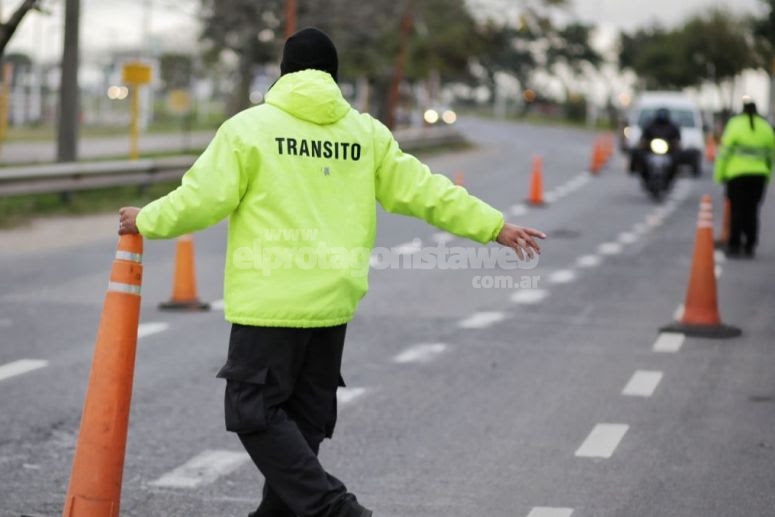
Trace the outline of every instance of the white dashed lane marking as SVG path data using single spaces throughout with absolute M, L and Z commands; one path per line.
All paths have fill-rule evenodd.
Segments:
M 505 319 L 506 315 L 501 312 L 478 312 L 459 322 L 459 327 L 469 329 L 476 329 L 488 327 Z
M 534 507 L 526 517 L 571 517 L 574 510 L 570 508 L 548 507 Z
M 515 292 L 511 296 L 511 301 L 520 304 L 536 304 L 547 298 L 550 294 L 548 290 L 540 289 L 526 289 Z
M 627 396 L 646 397 L 651 397 L 662 379 L 663 373 L 659 371 L 655 371 L 637 370 L 622 391 L 622 395 Z
M 401 255 L 418 253 L 421 249 L 422 245 L 422 241 L 417 238 L 410 242 L 401 244 L 392 248 L 392 252 Z
M 12 377 L 28 373 L 41 368 L 48 366 L 48 361 L 33 359 L 23 359 L 8 363 L 0 366 L 0 381 L 8 379 Z
M 345 387 L 340 387 L 337 391 L 337 399 L 338 403 L 342 405 L 347 404 L 352 402 L 356 399 L 362 396 L 366 393 L 366 388 L 356 387 L 351 388 Z
M 575 453 L 575 457 L 596 458 L 610 458 L 613 454 L 629 428 L 627 424 L 620 424 L 602 423 L 595 426 L 586 439 Z
M 428 362 L 438 355 L 444 352 L 448 347 L 442 343 L 428 343 L 414 346 L 402 352 L 394 357 L 393 361 L 400 364 L 403 363 L 415 363 Z
M 680 349 L 685 339 L 684 334 L 671 332 L 661 332 L 653 346 L 653 352 L 670 353 L 677 353 Z
M 512 216 L 518 217 L 524 215 L 528 212 L 528 208 L 525 205 L 519 204 L 511 207 L 509 211 Z
M 571 270 L 566 269 L 564 270 L 559 270 L 552 273 L 548 276 L 548 282 L 555 284 L 564 284 L 569 283 L 575 280 L 576 276 L 575 272 Z
M 445 232 L 438 232 L 433 235 L 432 238 L 435 242 L 442 243 L 450 242 L 455 240 L 455 236 L 449 233 Z
M 622 252 L 622 248 L 621 244 L 614 242 L 602 243 L 598 248 L 598 252 L 604 255 L 614 255 L 618 254 Z
M 205 450 L 187 462 L 150 483 L 153 486 L 171 488 L 185 488 L 192 489 L 213 482 L 219 478 L 232 472 L 249 462 L 250 458 L 247 453 L 224 450 Z
M 618 237 L 618 241 L 623 244 L 630 244 L 634 243 L 638 240 L 637 236 L 632 233 L 628 232 L 622 232 Z
M 146 337 L 155 334 L 163 332 L 169 329 L 169 324 L 164 322 L 150 322 L 146 323 L 143 323 L 138 326 L 138 333 L 137 335 L 138 339 Z
M 601 264 L 602 260 L 600 256 L 594 255 L 585 255 L 577 258 L 576 264 L 580 267 L 588 268 L 595 267 Z
M 210 304 L 212 310 L 217 311 L 223 311 L 224 309 L 224 299 L 220 299 L 215 301 Z
M 675 310 L 673 314 L 673 318 L 675 321 L 679 321 L 682 319 L 684 311 L 684 305 L 680 304 Z

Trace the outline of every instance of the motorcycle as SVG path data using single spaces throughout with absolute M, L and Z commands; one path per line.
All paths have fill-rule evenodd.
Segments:
M 644 188 L 655 201 L 660 201 L 668 191 L 670 186 L 671 172 L 674 166 L 673 161 L 673 157 L 671 153 L 670 145 L 665 139 L 655 138 L 650 141 L 645 151 L 642 165 L 643 169 L 641 176 Z

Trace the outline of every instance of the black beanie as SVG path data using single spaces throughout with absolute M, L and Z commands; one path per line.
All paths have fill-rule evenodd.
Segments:
M 336 48 L 330 38 L 324 33 L 318 29 L 310 27 L 300 30 L 287 39 L 284 46 L 281 64 L 281 75 L 308 69 L 315 69 L 329 73 L 337 81 L 338 59 Z

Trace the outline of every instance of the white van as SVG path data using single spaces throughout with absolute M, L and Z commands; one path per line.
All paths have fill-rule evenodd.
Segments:
M 658 109 L 663 108 L 669 110 L 672 121 L 680 126 L 681 134 L 681 150 L 678 154 L 677 160 L 679 165 L 688 165 L 695 176 L 700 175 L 705 151 L 702 116 L 696 103 L 680 92 L 644 92 L 637 99 L 630 110 L 627 119 L 627 123 L 623 130 L 622 149 L 627 152 L 631 149 L 638 147 L 641 136 L 642 128 L 650 122 Z

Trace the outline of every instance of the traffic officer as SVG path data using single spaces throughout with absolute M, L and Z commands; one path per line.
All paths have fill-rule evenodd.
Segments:
M 485 244 L 493 240 L 515 249 L 520 259 L 541 252 L 535 239 L 546 237 L 542 232 L 505 223 L 500 212 L 452 184 L 447 177 L 431 173 L 426 165 L 402 151 L 388 129 L 369 115 L 359 113 L 346 102 L 337 84 L 338 58 L 334 44 L 323 32 L 309 27 L 291 36 L 284 45 L 280 77 L 266 95 L 266 103 L 246 110 L 227 120 L 175 190 L 141 209 L 129 207 L 120 210 L 120 234 L 137 232 L 149 238 L 169 238 L 204 229 L 229 216 L 228 242 L 224 284 L 225 316 L 232 325 L 227 362 L 217 375 L 226 379 L 225 404 L 226 429 L 236 433 L 265 479 L 263 498 L 253 517 L 368 517 L 373 513 L 360 505 L 342 482 L 324 470 L 316 457 L 322 440 L 332 435 L 336 418 L 336 390 L 342 383 L 340 372 L 346 327 L 367 288 L 367 273 L 376 230 L 376 201 L 387 211 L 421 218 L 444 230 Z
M 731 210 L 730 231 L 726 254 L 733 258 L 742 257 L 753 258 L 758 240 L 758 231 L 759 207 L 771 174 L 775 138 L 772 127 L 765 119 L 757 115 L 756 104 L 746 95 L 743 99 L 743 113 L 732 118 L 727 122 L 722 136 L 720 152 L 715 165 L 715 181 L 726 184 L 726 195 L 730 203 Z

